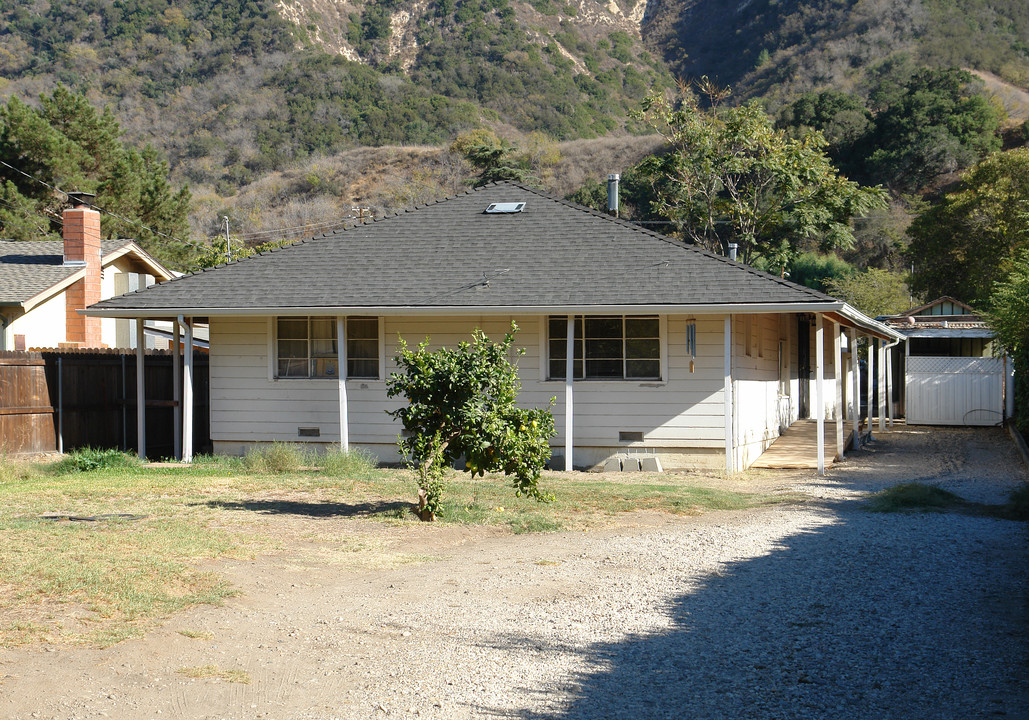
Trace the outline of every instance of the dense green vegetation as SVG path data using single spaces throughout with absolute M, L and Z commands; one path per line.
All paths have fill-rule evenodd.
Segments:
M 190 193 L 184 186 L 176 192 L 169 183 L 167 162 L 150 146 L 138 150 L 121 142 L 121 131 L 110 110 L 97 111 L 85 98 L 60 86 L 50 95 L 43 97 L 38 110 L 13 97 L 0 108 L 0 237 L 15 239 L 60 238 L 60 220 L 66 197 L 61 190 L 95 193 L 97 205 L 105 211 L 101 217 L 103 237 L 133 237 L 155 256 L 170 261 L 181 259 L 188 247 L 172 238 L 186 238 Z

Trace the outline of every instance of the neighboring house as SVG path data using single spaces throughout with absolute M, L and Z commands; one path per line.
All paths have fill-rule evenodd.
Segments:
M 216 453 L 240 454 L 255 445 L 277 441 L 356 444 L 386 460 L 397 461 L 396 439 L 401 427 L 386 413 L 404 401 L 385 396 L 400 338 L 415 344 L 428 337 L 433 348 L 467 340 L 476 326 L 497 339 L 516 321 L 522 404 L 544 407 L 556 396 L 554 454 L 572 459 L 573 467 L 594 466 L 617 454 L 657 455 L 666 469 L 711 466 L 733 471 L 748 467 L 792 420 L 820 415 L 837 420 L 837 446 L 842 453 L 844 404 L 855 400 L 856 363 L 840 342 L 841 328 L 849 332 L 848 348 L 860 335 L 876 341 L 900 339 L 898 334 L 834 298 L 633 225 L 513 183 L 497 183 L 345 231 L 328 234 L 102 302 L 88 311 L 97 317 L 210 322 L 211 435 Z M 817 382 L 819 368 L 831 382 Z
M 0 350 L 22 350 L 33 348 L 81 347 L 85 348 L 114 347 L 130 348 L 136 346 L 135 325 L 127 320 L 102 319 L 83 315 L 80 311 L 101 300 L 170 279 L 173 275 L 132 240 L 100 240 L 100 213 L 87 207 L 80 206 L 65 210 L 63 217 L 63 241 L 0 241 Z
M 908 424 L 965 425 L 997 425 L 1013 414 L 1012 363 L 997 347 L 994 332 L 973 308 L 951 297 L 945 296 L 897 315 L 878 318 L 905 337 L 905 353 L 895 355 L 893 371 L 905 381 L 895 386 L 892 399 L 898 414 L 904 416 Z

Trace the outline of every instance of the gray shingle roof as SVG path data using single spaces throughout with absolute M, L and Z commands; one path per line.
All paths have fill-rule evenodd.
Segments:
M 318 236 L 296 244 L 103 301 L 93 309 L 156 311 L 187 308 L 197 314 L 210 310 L 253 310 L 384 307 L 534 307 L 818 303 L 836 302 L 828 296 L 627 223 L 513 183 L 497 183 L 344 231 Z M 486 207 L 494 202 L 526 202 L 522 213 L 484 214 Z
M 81 267 L 67 267 L 63 265 L 63 242 L 59 240 L 43 240 L 39 241 L 0 241 L 0 304 L 18 304 L 30 299 L 79 271 Z M 100 245 L 104 256 L 129 244 L 131 240 L 103 240 Z

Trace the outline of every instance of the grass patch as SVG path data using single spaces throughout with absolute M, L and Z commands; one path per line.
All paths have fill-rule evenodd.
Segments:
M 137 467 L 142 464 L 138 456 L 111 449 L 98 449 L 87 447 L 76 450 L 50 466 L 51 473 L 61 474 Z
M 375 468 L 369 458 L 356 453 L 314 455 L 299 447 L 281 443 L 247 458 L 199 457 L 190 466 L 144 466 L 119 453 L 79 454 L 78 459 L 39 464 L 0 461 L 0 647 L 45 640 L 105 646 L 145 632 L 155 620 L 200 603 L 219 603 L 234 592 L 224 578 L 203 568 L 205 561 L 279 551 L 350 567 L 391 567 L 401 563 L 432 561 L 433 557 L 399 554 L 394 548 L 348 544 L 351 533 L 331 524 L 318 531 L 326 536 L 301 547 L 305 519 L 367 517 L 404 526 L 418 521 L 412 512 L 417 487 L 411 471 Z M 469 524 L 502 526 L 517 534 L 593 526 L 620 512 L 641 510 L 692 513 L 707 509 L 740 509 L 784 500 L 696 486 L 694 477 L 672 474 L 609 478 L 585 474 L 546 474 L 542 484 L 558 498 L 547 504 L 515 497 L 506 477 L 476 478 L 453 472 L 441 525 Z M 74 522 L 67 517 L 95 517 L 95 522 Z
M 883 490 L 871 496 L 868 502 L 868 508 L 874 512 L 938 512 L 959 508 L 967 504 L 960 496 L 933 485 L 921 483 L 905 483 Z
M 213 633 L 206 631 L 202 631 L 187 629 L 181 629 L 177 632 L 183 636 L 191 639 L 210 640 L 214 637 Z
M 250 675 L 246 671 L 240 670 L 225 670 L 214 664 L 194 667 L 185 667 L 178 670 L 178 673 L 194 679 L 215 678 L 234 683 L 247 684 L 251 683 Z

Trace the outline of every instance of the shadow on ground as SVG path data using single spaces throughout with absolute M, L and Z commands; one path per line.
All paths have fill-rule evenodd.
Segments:
M 219 501 L 214 500 L 195 504 L 213 508 L 269 514 L 284 514 L 314 517 L 364 517 L 381 514 L 402 516 L 410 513 L 412 508 L 410 503 L 398 501 L 374 501 L 355 503 L 325 502 L 302 502 L 281 500 Z
M 769 553 L 727 564 L 669 602 L 670 629 L 592 645 L 586 653 L 586 671 L 542 687 L 524 689 L 536 698 L 524 705 L 551 710 L 513 712 L 480 706 L 481 714 L 539 720 L 655 719 L 890 718 L 915 719 L 1029 717 L 1029 685 L 1026 681 L 1029 613 L 1029 564 L 1025 523 L 958 513 L 869 513 L 860 499 L 828 502 L 805 529 L 783 537 Z M 499 638 L 512 651 L 541 652 L 539 637 Z M 670 569 L 677 585 L 689 586 L 684 559 L 681 572 Z M 854 486 L 869 489 L 869 476 L 854 476 Z M 887 444 L 876 448 L 888 465 L 892 451 Z M 642 571 L 651 558 L 639 557 Z

